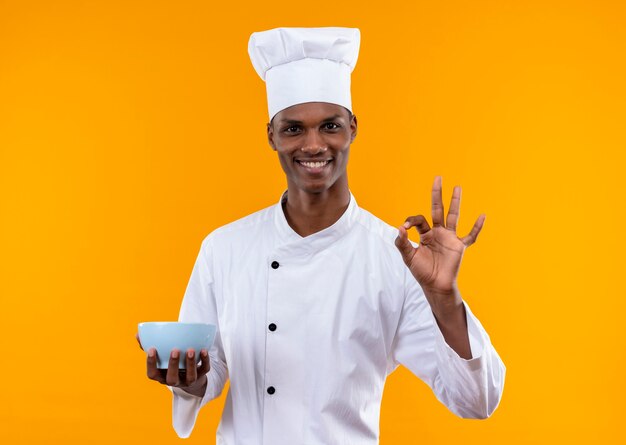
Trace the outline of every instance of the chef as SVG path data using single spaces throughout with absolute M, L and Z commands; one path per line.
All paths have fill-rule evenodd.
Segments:
M 480 216 L 467 236 L 456 235 L 462 190 L 455 186 L 447 215 L 443 206 L 441 177 L 436 177 L 432 190 L 432 224 L 423 216 L 410 216 L 398 229 L 387 224 L 360 207 L 349 189 L 346 169 L 350 147 L 357 134 L 357 119 L 351 105 L 350 76 L 358 58 L 360 30 L 347 28 L 280 28 L 251 34 L 248 50 L 255 70 L 266 83 L 269 115 L 267 138 L 286 175 L 287 189 L 274 205 L 212 231 L 203 241 L 182 302 L 179 321 L 213 323 L 219 330 L 211 350 L 202 350 L 197 364 L 194 351 L 172 351 L 168 370 L 157 370 L 155 349 L 148 350 L 147 367 L 148 377 L 170 387 L 173 393 L 173 425 L 179 437 L 189 437 L 202 406 L 219 396 L 229 378 L 230 385 L 217 435 L 218 445 L 378 444 L 379 416 L 385 378 L 401 364 L 430 386 L 436 397 L 454 413 L 465 418 L 488 418 L 500 402 L 506 371 L 487 334 L 462 297 L 456 281 L 464 250 L 475 242 L 485 219 Z M 178 373 L 178 354 L 186 354 L 187 372 Z M 420 244 L 408 240 L 407 231 L 415 226 L 419 234 Z

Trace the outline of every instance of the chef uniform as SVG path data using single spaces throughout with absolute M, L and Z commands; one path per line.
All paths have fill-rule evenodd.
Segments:
M 209 353 L 211 366 L 205 396 L 200 398 L 173 387 L 173 425 L 179 437 L 189 437 L 201 406 L 218 396 L 229 378 L 230 386 L 217 435 L 217 445 L 330 445 L 374 445 L 378 443 L 380 406 L 386 377 L 401 363 L 430 386 L 437 398 L 459 417 L 487 418 L 499 404 L 506 370 L 482 326 L 465 303 L 472 359 L 465 360 L 446 344 L 420 286 L 403 261 L 394 243 L 398 231 L 358 206 L 352 193 L 347 210 L 332 226 L 303 238 L 289 226 L 282 207 L 288 195 L 285 191 L 277 204 L 213 231 L 203 241 L 182 304 L 179 321 L 213 323 L 219 330 Z M 269 84 L 267 88 L 270 118 L 286 106 L 313 101 L 337 103 L 351 110 L 348 78 L 358 55 L 359 30 L 342 28 L 281 28 L 251 35 L 250 54 L 256 69 Z M 270 74 L 276 67 L 282 72 Z

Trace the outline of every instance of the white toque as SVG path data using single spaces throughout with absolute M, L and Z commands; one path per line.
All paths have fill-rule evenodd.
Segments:
M 326 102 L 340 105 L 352 111 L 350 88 L 350 75 L 357 62 L 360 42 L 360 31 L 356 28 L 328 27 L 324 28 L 276 28 L 271 30 L 253 33 L 249 39 L 248 50 L 254 69 L 266 83 L 269 116 L 270 120 L 281 110 L 297 104 L 309 102 Z

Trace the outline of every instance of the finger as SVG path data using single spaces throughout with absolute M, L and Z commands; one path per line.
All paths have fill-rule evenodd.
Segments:
M 160 383 L 165 383 L 165 380 L 157 367 L 157 353 L 155 348 L 149 348 L 147 355 L 147 375 L 149 379 L 157 381 Z
M 407 230 L 404 225 L 399 227 L 399 233 L 395 241 L 396 246 L 400 252 L 403 259 L 406 264 L 410 263 L 415 253 L 415 249 L 409 240 Z
M 177 386 L 180 384 L 179 371 L 179 361 L 180 353 L 177 349 L 173 349 L 170 355 L 166 377 L 166 381 L 167 385 L 172 386 Z
M 485 219 L 487 215 L 481 214 L 475 223 L 468 235 L 461 239 L 464 244 L 468 247 L 476 242 L 478 236 L 484 224 Z
M 459 216 L 460 212 L 461 190 L 461 186 L 455 186 L 453 192 L 451 200 L 450 207 L 447 217 L 446 222 L 446 228 L 456 233 L 456 229 Z
M 441 176 L 437 176 L 435 179 L 432 190 L 432 213 L 433 227 L 442 226 L 444 223 L 444 208 L 442 198 L 442 180 Z
M 140 340 L 139 335 L 140 334 L 136 333 L 136 336 L 135 336 L 140 348 L 143 350 L 144 350 Z
M 416 216 L 411 216 L 407 218 L 403 226 L 405 228 L 408 230 L 412 227 L 416 227 L 420 235 L 427 233 L 431 229 L 426 218 L 422 215 L 418 215 Z
M 188 386 L 194 383 L 197 379 L 197 363 L 195 359 L 196 354 L 194 349 L 191 348 L 187 350 L 186 357 L 186 383 Z
M 210 370 L 210 360 L 207 349 L 202 349 L 200 353 L 201 363 L 197 370 L 197 377 L 201 377 L 202 375 L 207 374 Z

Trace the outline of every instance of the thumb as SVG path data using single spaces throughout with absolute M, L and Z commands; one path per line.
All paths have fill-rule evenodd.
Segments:
M 136 333 L 135 337 L 138 343 L 140 348 L 143 350 L 143 346 L 142 346 L 140 338 L 138 333 Z
M 415 253 L 415 249 L 409 240 L 406 228 L 403 226 L 399 226 L 399 233 L 395 241 L 396 246 L 400 252 L 405 263 L 408 264 L 410 263 Z

